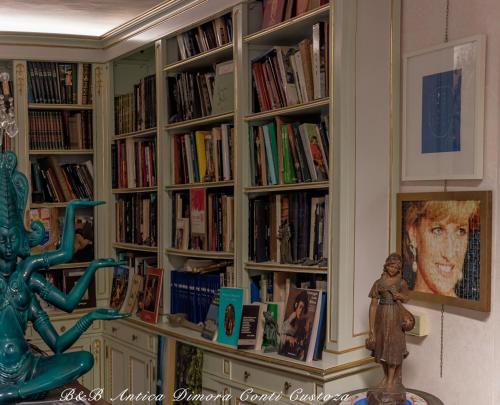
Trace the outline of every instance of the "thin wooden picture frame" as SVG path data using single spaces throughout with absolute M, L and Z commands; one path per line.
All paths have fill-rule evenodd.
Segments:
M 479 179 L 483 178 L 484 130 L 484 99 L 485 77 L 486 38 L 483 34 L 446 43 L 403 55 L 403 91 L 401 179 L 405 181 L 470 179 Z
M 410 298 L 422 301 L 451 305 L 486 312 L 490 312 L 491 300 L 491 243 L 492 221 L 492 191 L 465 191 L 455 192 L 402 193 L 397 194 L 397 250 L 403 258 L 403 276 L 409 286 Z

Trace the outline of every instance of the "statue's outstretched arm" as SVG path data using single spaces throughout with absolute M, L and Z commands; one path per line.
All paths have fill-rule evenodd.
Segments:
M 34 329 L 36 330 L 46 344 L 57 354 L 62 353 L 74 344 L 78 339 L 92 324 L 96 320 L 105 320 L 125 318 L 131 314 L 122 314 L 115 310 L 107 309 L 98 309 L 86 314 L 76 322 L 77 323 L 62 335 L 58 335 L 51 322 L 47 314 L 41 307 L 35 296 L 33 296 L 30 311 L 30 320 L 32 321 Z
M 119 265 L 114 259 L 99 259 L 92 261 L 84 273 L 68 294 L 66 294 L 61 291 L 50 282 L 41 274 L 37 272 L 32 273 L 30 280 L 30 285 L 33 291 L 39 294 L 45 301 L 66 312 L 72 312 L 77 306 L 87 289 L 94 275 L 99 268 L 112 267 Z
M 47 268 L 55 265 L 69 262 L 73 256 L 75 229 L 75 209 L 83 207 L 93 207 L 105 203 L 102 201 L 74 200 L 69 202 L 66 211 L 63 233 L 61 239 L 61 245 L 57 250 L 34 255 L 27 258 L 21 263 L 23 276 L 25 280 L 28 280 L 33 271 L 40 268 Z

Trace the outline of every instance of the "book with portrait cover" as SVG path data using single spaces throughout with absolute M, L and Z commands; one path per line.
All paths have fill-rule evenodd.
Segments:
M 123 265 L 118 267 L 114 267 L 113 272 L 112 285 L 111 290 L 110 303 L 110 307 L 116 310 L 120 310 L 125 300 L 126 294 L 128 289 L 129 277 L 129 269 Z
M 142 301 L 142 309 L 140 313 L 140 316 L 143 321 L 151 323 L 156 323 L 158 318 L 161 294 L 162 290 L 163 270 L 158 268 L 148 268 L 146 271 L 146 278 L 144 291 Z
M 218 326 L 217 341 L 220 343 L 227 344 L 236 347 L 238 343 L 243 305 L 243 288 L 228 288 L 224 287 L 220 289 L 220 298 L 218 320 Z
M 316 341 L 318 334 L 318 324 L 320 315 L 322 296 L 321 290 L 295 288 L 291 288 L 287 300 L 283 325 L 281 331 L 278 353 L 285 356 L 304 361 L 311 361 L 313 357 Z

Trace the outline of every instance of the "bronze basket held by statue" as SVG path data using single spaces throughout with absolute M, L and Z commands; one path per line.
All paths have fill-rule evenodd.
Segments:
M 397 301 L 400 310 L 401 324 L 403 331 L 407 332 L 413 329 L 415 325 L 415 318 L 412 313 L 405 308 L 399 301 Z

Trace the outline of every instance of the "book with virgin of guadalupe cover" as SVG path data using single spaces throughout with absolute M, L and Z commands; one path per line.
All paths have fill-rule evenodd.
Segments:
M 312 361 L 316 341 L 318 333 L 318 325 L 320 314 L 322 295 L 320 290 L 309 289 L 291 288 L 288 297 L 285 310 L 285 315 L 280 337 L 280 341 L 278 353 L 285 356 L 304 361 Z

